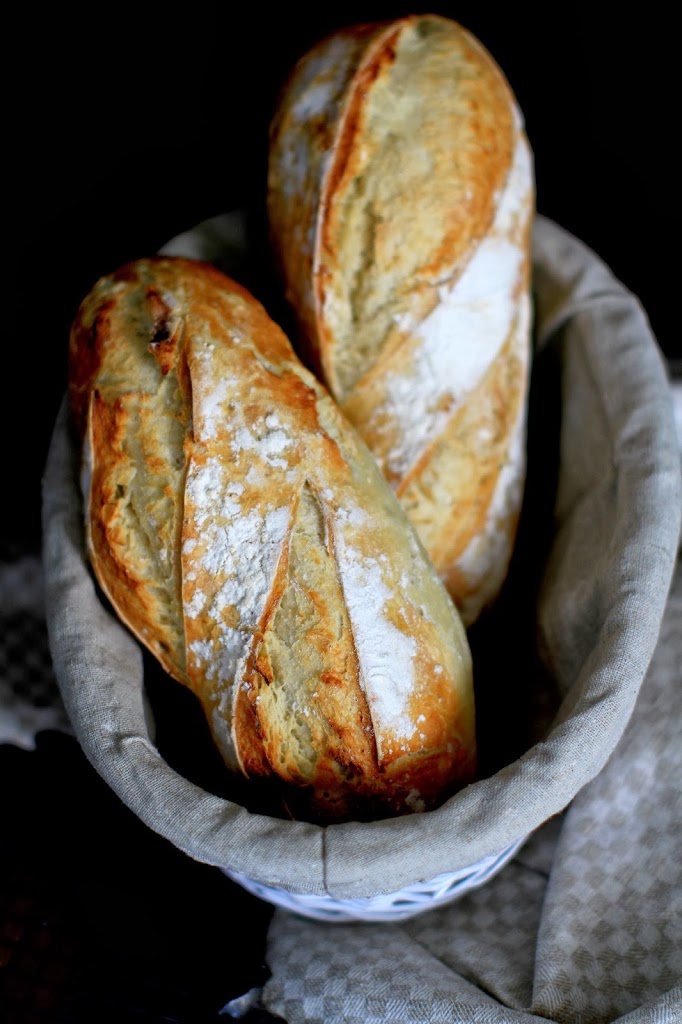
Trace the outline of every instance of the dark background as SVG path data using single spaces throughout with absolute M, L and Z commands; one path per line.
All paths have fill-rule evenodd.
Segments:
M 606 16 L 588 6 L 547 5 L 540 15 L 509 4 L 500 11 L 482 3 L 282 5 L 268 9 L 248 3 L 120 4 L 70 10 L 62 4 L 40 11 L 29 5 L 5 25 L 5 63 L 12 70 L 5 91 L 5 249 L 11 271 L 6 283 L 3 376 L 4 493 L 0 531 L 3 545 L 39 546 L 40 479 L 51 427 L 65 385 L 67 333 L 77 305 L 99 275 L 132 258 L 152 253 L 169 238 L 205 218 L 241 205 L 262 215 L 267 126 L 281 81 L 297 57 L 323 33 L 344 24 L 427 9 L 457 18 L 487 46 L 506 74 L 522 108 L 535 157 L 538 209 L 590 245 L 644 304 L 661 347 L 670 358 L 679 356 L 677 256 L 681 223 L 675 141 L 678 112 L 673 28 L 648 8 L 636 18 Z

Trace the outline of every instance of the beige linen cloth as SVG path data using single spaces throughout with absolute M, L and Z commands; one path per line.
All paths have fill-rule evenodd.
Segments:
M 548 414 L 557 384 L 558 474 L 547 521 L 537 529 L 551 539 L 533 595 L 532 615 L 539 679 L 554 696 L 536 717 L 521 755 L 455 796 L 436 812 L 391 821 L 320 828 L 255 815 L 188 782 L 160 757 L 145 709 L 141 651 L 97 597 L 83 554 L 76 460 L 62 411 L 53 435 L 44 478 L 43 519 L 47 621 L 55 673 L 71 722 L 88 758 L 117 793 L 147 824 L 195 859 L 231 868 L 265 884 L 345 899 L 387 892 L 466 867 L 529 835 L 519 853 L 496 877 L 448 905 L 392 924 L 319 923 L 277 908 L 267 937 L 271 977 L 262 994 L 263 1005 L 292 1024 L 442 1024 L 527 1024 L 546 1020 L 568 1024 L 670 1024 L 682 1022 L 682 577 L 675 573 L 682 510 L 681 466 L 666 367 L 640 304 L 586 246 L 551 221 L 538 216 L 533 239 L 536 343 L 533 389 L 546 392 Z M 175 249 L 221 262 L 215 232 L 203 248 L 201 231 Z M 527 663 L 507 671 L 503 686 L 524 688 Z

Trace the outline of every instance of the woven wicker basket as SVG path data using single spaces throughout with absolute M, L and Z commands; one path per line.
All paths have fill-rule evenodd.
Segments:
M 446 904 L 489 881 L 517 852 L 525 840 L 518 840 L 498 855 L 485 858 L 472 867 L 440 875 L 428 881 L 414 883 L 395 892 L 377 894 L 371 897 L 350 899 L 337 899 L 325 894 L 302 894 L 258 883 L 238 872 L 225 870 L 225 874 L 251 893 L 268 902 L 309 918 L 329 922 L 363 921 L 368 922 L 394 922 L 407 919 L 423 912 Z
M 539 442 L 554 461 L 540 464 L 541 501 L 532 487 L 522 532 L 524 559 L 482 644 L 471 646 L 482 687 L 476 698 L 484 750 L 494 750 L 496 761 L 484 759 L 480 778 L 434 811 L 375 822 L 320 827 L 253 814 L 168 759 L 157 739 L 158 714 L 172 690 L 164 685 L 160 701 L 147 702 L 143 652 L 97 596 L 85 559 L 75 457 L 62 413 L 55 429 L 43 483 L 43 539 L 48 629 L 55 672 L 72 725 L 88 759 L 121 799 L 151 828 L 193 858 L 219 867 L 228 877 L 267 902 L 311 918 L 328 921 L 396 921 L 438 907 L 483 884 L 504 867 L 534 830 L 565 808 L 605 764 L 624 731 L 655 648 L 676 557 L 682 507 L 679 454 L 665 365 L 640 305 L 584 245 L 556 225 L 538 217 L 534 242 L 536 338 L 543 373 L 530 389 L 540 401 L 530 420 L 529 447 Z M 168 244 L 163 251 L 207 259 L 236 277 L 245 246 L 244 219 L 237 213 L 210 220 Z M 491 710 L 496 711 L 497 731 L 490 740 Z M 533 657 L 519 660 L 520 640 Z M 189 749 L 183 722 L 181 754 Z

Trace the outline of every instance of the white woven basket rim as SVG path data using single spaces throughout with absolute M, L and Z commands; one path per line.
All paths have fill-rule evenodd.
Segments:
M 449 903 L 486 882 L 501 870 L 506 863 L 513 858 L 528 837 L 522 837 L 498 854 L 487 857 L 472 865 L 456 871 L 442 874 L 428 881 L 418 881 L 397 891 L 363 898 L 337 899 L 327 894 L 296 893 L 255 881 L 240 873 L 226 868 L 221 869 L 227 876 L 254 895 L 272 904 L 309 918 L 330 922 L 366 921 L 371 922 L 389 922 L 407 919 L 423 912 Z

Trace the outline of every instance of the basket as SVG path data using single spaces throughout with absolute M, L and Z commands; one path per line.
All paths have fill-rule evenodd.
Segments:
M 499 854 L 483 859 L 471 867 L 440 875 L 428 881 L 416 882 L 395 892 L 381 893 L 371 897 L 350 899 L 336 899 L 326 894 L 311 894 L 297 893 L 259 883 L 235 871 L 224 870 L 226 875 L 254 895 L 267 902 L 312 919 L 328 922 L 364 921 L 369 922 L 392 922 L 405 920 L 423 912 L 447 904 L 488 881 L 518 852 L 525 840 L 518 840 Z
M 149 660 L 98 595 L 84 553 L 77 459 L 63 405 L 54 428 L 43 479 L 43 545 L 48 633 L 56 677 L 74 731 L 89 761 L 124 803 L 150 827 L 195 860 L 219 867 L 227 877 L 267 902 L 313 919 L 329 921 L 395 921 L 430 910 L 486 883 L 509 862 L 531 833 L 566 807 L 606 763 L 625 729 L 655 648 L 676 557 L 682 507 L 679 454 L 666 367 L 641 305 L 591 250 L 559 226 L 538 215 L 533 242 L 535 345 L 528 432 L 529 472 L 520 532 L 507 584 L 493 613 L 472 634 L 482 755 L 480 778 L 433 811 L 380 821 L 326 826 L 281 820 L 247 807 L 214 785 L 211 765 L 201 770 L 188 761 L 190 719 L 180 696 L 175 721 L 167 706 L 177 699 L 173 685 L 151 681 Z M 208 259 L 237 278 L 246 243 L 243 217 L 237 212 L 214 218 L 168 244 L 163 251 Z M 182 744 L 167 743 L 181 721 Z

